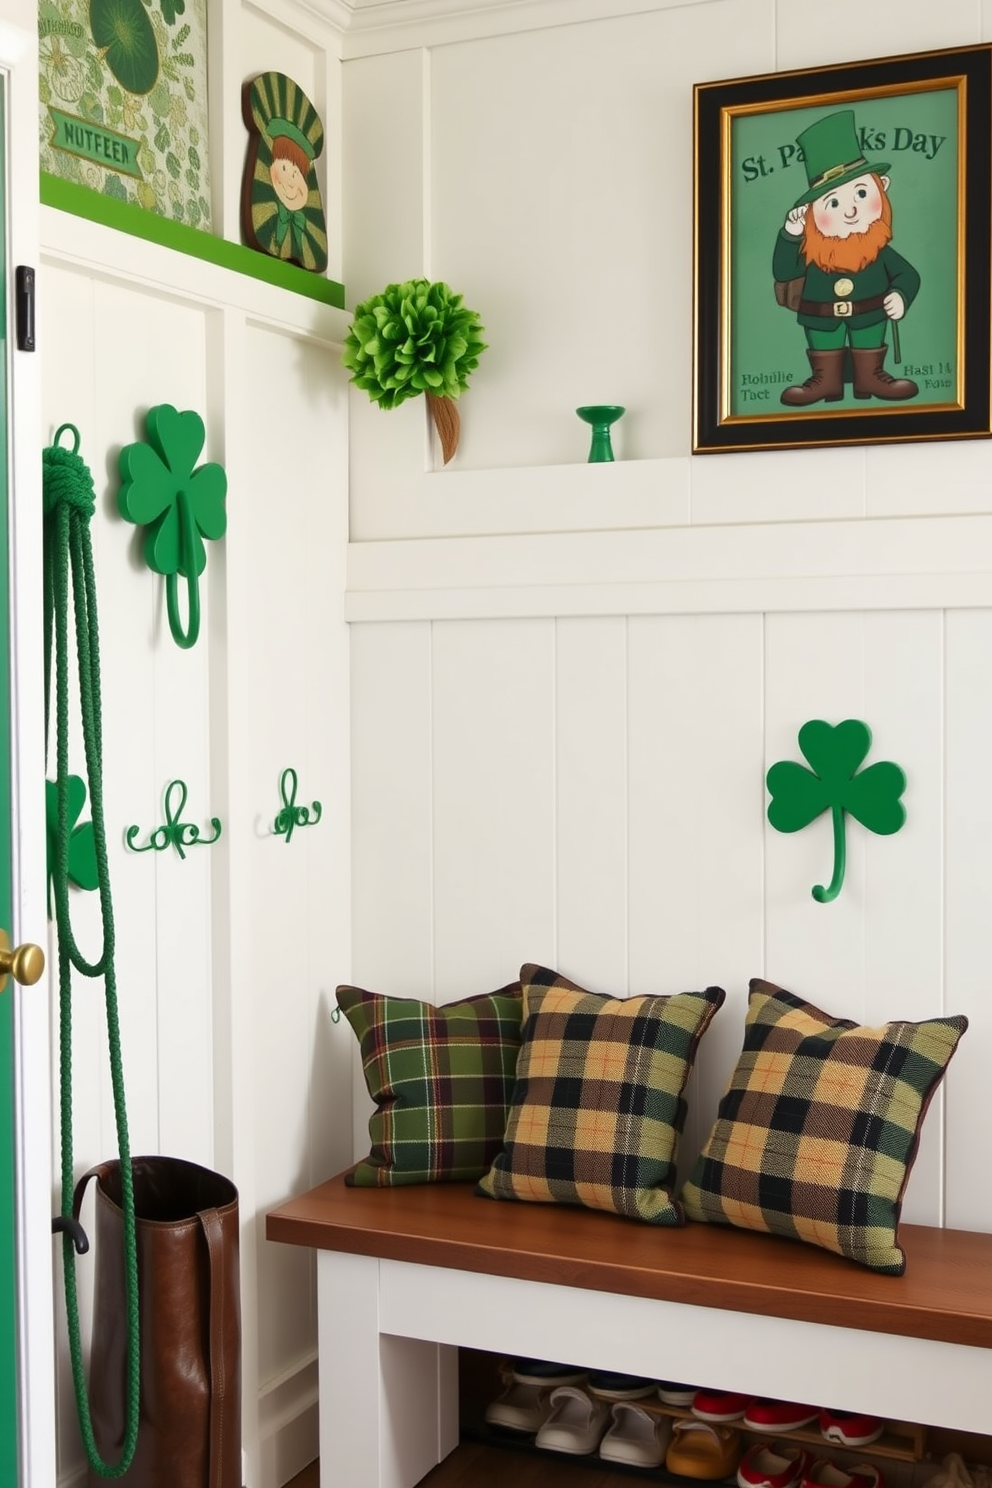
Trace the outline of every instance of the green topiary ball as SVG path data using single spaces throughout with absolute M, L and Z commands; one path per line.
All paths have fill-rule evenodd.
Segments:
M 353 373 L 351 380 L 385 410 L 424 392 L 439 397 L 458 398 L 485 347 L 478 314 L 464 307 L 462 295 L 453 293 L 447 284 L 420 278 L 390 285 L 355 308 L 352 326 L 345 339 L 342 364 Z

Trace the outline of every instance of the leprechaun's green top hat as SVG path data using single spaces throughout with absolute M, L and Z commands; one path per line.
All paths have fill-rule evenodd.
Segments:
M 796 137 L 803 152 L 808 181 L 808 190 L 795 201 L 795 207 L 814 201 L 832 188 L 842 185 L 865 173 L 881 173 L 889 169 L 889 162 L 869 162 L 863 154 L 858 137 L 853 110 L 842 110 L 816 121 Z
M 324 131 L 320 118 L 307 96 L 294 80 L 279 72 L 267 72 L 256 77 L 249 87 L 248 104 L 255 129 L 270 140 L 281 135 L 290 137 L 301 147 L 311 161 L 321 154 L 324 143 Z
M 281 137 L 289 138 L 300 148 L 312 164 L 315 153 L 313 144 L 308 138 L 292 121 L 276 117 L 269 120 L 266 131 L 271 140 Z

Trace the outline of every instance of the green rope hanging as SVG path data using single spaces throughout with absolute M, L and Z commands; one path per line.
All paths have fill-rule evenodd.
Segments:
M 43 452 L 46 738 L 48 740 L 53 640 L 55 657 L 57 792 L 57 847 L 52 877 L 58 945 L 60 1003 L 61 1207 L 63 1221 L 71 1221 L 73 1200 L 71 968 L 86 977 L 104 978 L 110 1062 L 121 1175 L 127 1327 L 127 1401 L 124 1444 L 119 1462 L 109 1465 L 102 1460 L 94 1436 L 82 1355 L 74 1246 L 69 1224 L 63 1236 L 64 1283 L 72 1371 L 81 1432 L 89 1465 L 99 1475 L 115 1479 L 125 1475 L 134 1458 L 138 1429 L 140 1370 L 136 1225 L 122 1063 L 114 961 L 115 938 L 105 831 L 102 771 L 102 724 L 96 591 L 89 522 L 96 504 L 91 473 L 79 454 L 79 432 L 69 423 L 58 429 L 52 445 Z M 69 914 L 69 850 L 71 827 L 69 769 L 69 575 L 71 579 L 85 763 L 90 797 L 104 948 L 96 962 L 86 961 L 75 942 Z M 58 443 L 66 430 L 75 438 L 72 451 Z

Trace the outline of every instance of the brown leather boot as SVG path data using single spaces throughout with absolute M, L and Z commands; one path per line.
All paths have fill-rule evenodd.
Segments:
M 791 406 L 804 406 L 823 401 L 838 401 L 843 395 L 843 350 L 820 351 L 808 349 L 807 353 L 813 374 L 801 384 L 788 387 L 781 393 L 781 403 Z
M 919 391 L 918 384 L 907 378 L 896 378 L 882 370 L 888 346 L 884 345 L 876 348 L 852 348 L 853 379 L 853 393 L 856 398 L 867 399 L 873 396 L 884 400 L 899 401 L 915 397 Z

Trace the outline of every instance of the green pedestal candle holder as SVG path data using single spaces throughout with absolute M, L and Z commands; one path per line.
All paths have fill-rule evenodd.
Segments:
M 625 412 L 625 407 L 614 405 L 592 405 L 580 407 L 575 410 L 578 416 L 592 427 L 592 438 L 588 462 L 602 462 L 614 460 L 611 438 L 611 427 Z

